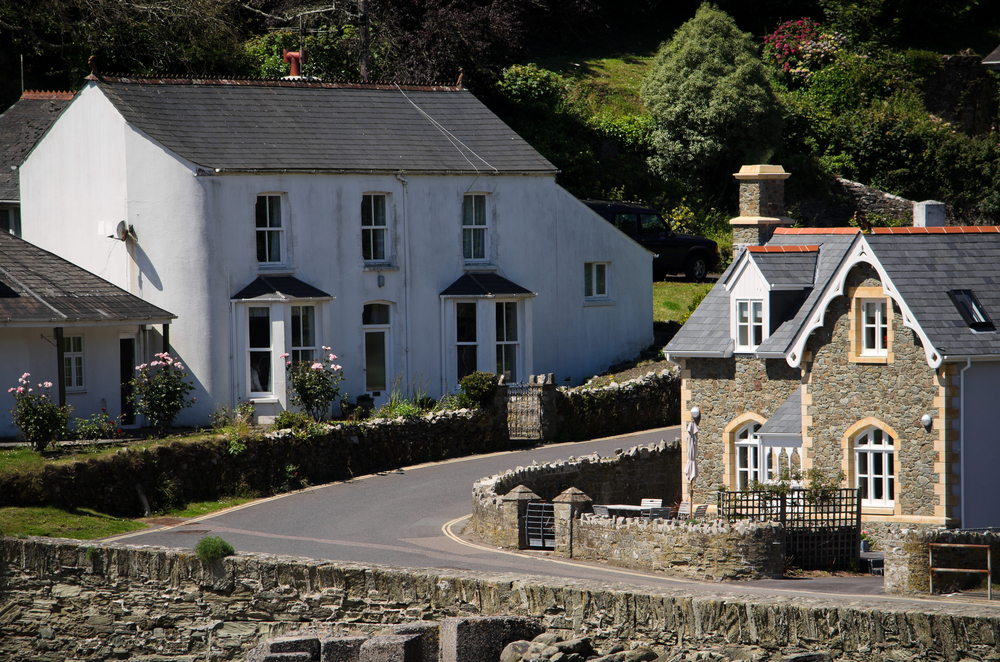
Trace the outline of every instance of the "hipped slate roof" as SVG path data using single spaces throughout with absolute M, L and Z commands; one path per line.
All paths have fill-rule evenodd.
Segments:
M 260 276 L 232 297 L 233 300 L 279 300 L 302 299 L 330 299 L 331 295 L 292 276 Z
M 755 432 L 759 436 L 765 436 L 778 434 L 783 435 L 797 435 L 796 439 L 785 437 L 782 441 L 774 440 L 773 444 L 765 440 L 765 445 L 772 446 L 792 447 L 801 445 L 801 434 L 802 430 L 801 415 L 801 388 L 795 388 L 791 394 L 781 406 L 774 412 L 763 426 Z
M 0 233 L 0 326 L 59 326 L 72 323 L 165 323 L 177 317 L 119 288 L 91 273 L 25 241 L 6 233 Z
M 42 136 L 72 99 L 73 94 L 68 92 L 38 92 L 28 91 L 0 116 L 0 201 L 19 201 L 19 172 L 17 168 Z
M 534 296 L 533 292 L 503 277 L 493 273 L 466 273 L 439 294 L 444 297 L 460 297 L 465 296 L 472 297 L 495 296 Z
M 462 88 L 248 80 L 153 79 L 91 76 L 110 101 L 128 122 L 179 156 L 205 168 L 240 171 L 402 171 L 462 173 L 499 172 L 556 173 L 556 168 L 525 142 L 470 93 Z

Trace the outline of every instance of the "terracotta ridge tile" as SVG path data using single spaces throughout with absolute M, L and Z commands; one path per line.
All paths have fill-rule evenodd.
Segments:
M 860 229 L 851 227 L 840 227 L 838 228 L 776 228 L 773 234 L 802 235 L 841 235 L 856 234 L 860 232 Z
M 231 86 L 238 87 L 280 87 L 322 89 L 356 89 L 393 90 L 400 89 L 406 91 L 465 91 L 463 86 L 440 84 L 422 84 L 386 82 L 366 83 L 321 81 L 317 80 L 294 80 L 251 78 L 218 78 L 202 77 L 119 75 L 102 74 L 96 75 L 92 74 L 85 79 L 105 83 L 115 83 L 161 85 Z
M 36 99 L 59 100 L 71 100 L 75 93 L 70 91 L 58 91 L 54 90 L 50 91 L 42 90 L 25 90 L 20 98 L 23 99 Z
M 938 226 L 936 227 L 908 227 L 886 228 L 873 228 L 873 234 L 910 234 L 914 235 L 933 234 L 991 234 L 1000 233 L 1000 226 Z

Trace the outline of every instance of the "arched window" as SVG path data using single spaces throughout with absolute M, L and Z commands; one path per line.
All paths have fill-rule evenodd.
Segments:
M 756 422 L 751 422 L 737 429 L 734 435 L 734 453 L 736 460 L 736 489 L 741 490 L 748 488 L 751 482 L 755 480 L 762 481 L 766 478 L 761 476 L 759 441 L 752 436 L 762 425 Z
M 888 433 L 877 427 L 872 426 L 864 430 L 855 437 L 853 445 L 855 480 L 855 485 L 860 491 L 862 506 L 883 507 L 892 507 L 894 503 L 895 486 L 894 459 L 894 440 Z

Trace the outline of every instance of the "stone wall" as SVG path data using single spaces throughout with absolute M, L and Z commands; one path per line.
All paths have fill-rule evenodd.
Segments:
M 591 387 L 559 388 L 555 403 L 558 421 L 557 439 L 562 442 L 593 439 L 677 424 L 679 420 L 680 402 L 680 375 L 676 369 L 650 373 L 642 377 L 601 387 Z
M 731 359 L 684 359 L 682 367 L 684 401 L 682 405 L 682 415 L 686 420 L 693 405 L 700 407 L 698 477 L 694 487 L 693 499 L 695 503 L 716 504 L 716 486 L 724 485 L 729 489 L 735 489 L 735 477 L 727 465 L 729 439 L 725 428 L 742 416 L 746 422 L 756 421 L 762 423 L 767 420 L 800 384 L 800 372 L 782 359 L 759 359 L 745 355 L 737 355 Z
M 729 522 L 717 521 L 690 523 L 680 520 L 656 520 L 651 522 L 640 518 L 602 518 L 591 514 L 574 523 L 572 553 L 573 559 L 605 562 L 611 565 L 704 581 L 725 581 L 776 578 L 783 576 L 784 528 L 777 524 L 745 521 Z
M 914 202 L 863 184 L 842 178 L 835 178 L 832 187 L 835 193 L 839 193 L 847 198 L 847 208 L 841 212 L 845 219 L 849 218 L 855 213 L 878 215 L 891 219 L 900 219 L 903 226 L 913 226 L 913 210 Z
M 88 542 L 5 538 L 0 541 L 0 658 L 18 662 L 129 659 L 151 662 L 240 659 L 260 640 L 321 626 L 340 635 L 376 635 L 402 623 L 420 624 L 467 615 L 510 615 L 536 618 L 547 630 L 590 637 L 599 647 L 611 641 L 648 645 L 660 654 L 681 647 L 694 650 L 716 647 L 741 653 L 739 659 L 780 660 L 809 651 L 830 653 L 838 658 L 876 662 L 920 658 L 956 662 L 962 658 L 991 659 L 1000 638 L 1000 616 L 989 606 L 936 604 L 923 611 L 910 604 L 832 596 L 748 597 L 727 593 L 715 595 L 684 589 L 644 589 L 600 582 L 470 572 L 454 573 L 240 554 L 207 567 L 186 551 L 112 544 L 92 547 Z
M 925 527 L 897 526 L 888 528 L 879 546 L 884 553 L 885 593 L 906 595 L 925 594 L 929 592 L 929 543 L 948 543 L 989 545 L 993 562 L 994 576 L 999 574 L 1000 533 L 982 533 L 954 530 L 933 529 Z M 987 569 L 986 549 L 934 548 L 934 566 L 941 568 L 958 568 Z M 979 587 L 985 592 L 985 574 L 934 573 L 935 595 L 955 590 Z

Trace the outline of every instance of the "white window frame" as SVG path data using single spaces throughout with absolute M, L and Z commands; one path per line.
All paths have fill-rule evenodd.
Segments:
M 585 300 L 605 300 L 610 298 L 610 262 L 585 262 L 584 267 L 584 278 L 585 282 L 584 295 Z
M 371 301 L 365 303 L 362 307 L 375 305 L 386 307 L 388 314 L 388 323 L 374 323 L 368 324 L 364 323 L 364 314 L 362 310 L 362 352 L 364 367 L 364 391 L 371 394 L 380 393 L 379 397 L 385 396 L 390 389 L 390 383 L 392 376 L 391 354 L 390 349 L 392 347 L 391 340 L 393 314 L 392 305 L 387 301 Z M 368 373 L 368 361 L 367 352 L 368 334 L 382 333 L 383 343 L 383 367 L 384 371 L 383 388 L 369 388 Z
M 391 254 L 389 242 L 388 224 L 389 214 L 389 203 L 388 194 L 383 192 L 369 192 L 362 195 L 361 210 L 362 258 L 366 264 L 375 265 L 384 265 L 389 263 Z M 381 201 L 381 218 L 378 214 L 377 201 Z M 379 246 L 381 250 L 381 255 L 377 254 Z M 379 245 L 377 238 L 381 238 L 381 244 Z
M 495 301 L 495 340 L 496 374 L 503 375 L 506 383 L 517 383 L 519 378 L 520 340 L 521 333 L 520 326 L 521 315 L 517 300 L 509 301 Z M 502 368 L 507 365 L 508 354 L 513 353 L 510 373 Z M 514 313 L 513 326 L 509 325 L 509 313 L 512 309 Z M 513 329 L 514 337 L 509 338 L 511 329 Z
M 319 346 L 316 340 L 318 333 L 318 326 L 317 321 L 318 317 L 317 306 L 312 304 L 291 304 L 289 321 L 290 327 L 290 345 L 291 349 L 289 359 L 294 362 L 303 361 L 315 362 L 320 356 L 317 350 Z M 307 338 L 302 322 L 303 312 L 310 310 L 311 324 L 311 338 Z
M 478 371 L 479 351 L 479 331 L 478 327 L 479 319 L 479 307 L 477 302 L 473 301 L 455 301 L 455 357 L 456 363 L 455 367 L 456 385 L 464 376 L 460 374 L 462 363 L 460 356 L 463 347 L 472 347 L 475 351 L 475 361 L 473 361 L 472 372 Z M 459 320 L 460 316 L 459 309 L 462 306 L 471 306 L 473 312 L 472 329 L 473 332 L 471 340 L 462 340 L 459 334 Z
M 463 257 L 466 262 L 475 263 L 487 262 L 489 258 L 488 235 L 488 220 L 490 210 L 488 196 L 484 193 L 467 193 L 463 195 L 462 210 L 462 235 Z M 478 204 L 481 201 L 481 210 Z
M 855 436 L 852 444 L 855 487 L 860 490 L 862 507 L 872 507 L 893 508 L 895 504 L 895 449 L 894 440 L 888 432 L 876 426 L 871 426 Z M 875 497 L 879 490 L 881 486 L 881 497 Z
M 64 344 L 63 353 L 63 375 L 66 392 L 82 392 L 86 390 L 85 346 L 83 334 L 79 335 L 64 335 L 62 339 Z M 72 349 L 75 340 L 79 340 L 79 350 Z
M 866 299 L 860 301 L 861 349 L 860 356 L 874 356 L 885 357 L 888 353 L 888 324 L 887 320 L 888 304 L 885 299 Z M 869 310 L 873 306 L 875 310 L 874 321 L 869 322 Z M 871 331 L 872 337 L 868 338 Z
M 735 490 L 741 490 L 748 487 L 753 480 L 763 482 L 760 476 L 760 466 L 761 450 L 759 441 L 753 436 L 762 424 L 754 420 L 737 429 L 733 434 L 733 452 L 736 481 Z
M 746 352 L 753 351 L 768 337 L 765 333 L 765 318 L 764 301 L 760 299 L 736 299 L 734 311 L 735 327 L 735 347 L 737 352 Z M 758 339 L 754 332 L 756 329 L 759 333 L 759 342 L 754 342 Z M 759 317 L 755 317 L 755 313 L 759 313 Z
M 258 264 L 262 266 L 279 266 L 286 265 L 288 261 L 288 255 L 286 237 L 286 226 L 284 196 L 279 193 L 259 193 L 256 198 L 254 212 L 255 242 L 256 255 Z M 278 255 L 275 260 L 271 254 L 272 234 L 277 239 Z M 264 200 L 265 217 L 263 226 L 259 225 L 261 220 L 258 216 L 260 204 Z M 264 235 L 264 260 L 261 260 L 261 235 Z M 276 202 L 277 218 L 272 214 Z M 276 219 L 277 225 L 273 224 Z
M 274 330 L 273 326 L 274 318 L 271 305 L 247 305 L 245 314 L 246 326 L 245 340 L 246 354 L 246 381 L 249 397 L 273 397 L 275 393 L 276 376 L 274 367 L 275 345 Z M 268 342 L 266 346 L 251 346 L 251 324 L 252 310 L 262 309 L 267 311 L 267 322 Z M 269 373 L 269 389 L 254 390 L 253 371 L 253 357 L 255 353 L 259 354 L 267 352 L 267 362 Z

